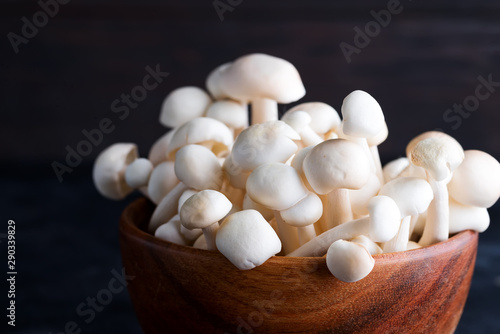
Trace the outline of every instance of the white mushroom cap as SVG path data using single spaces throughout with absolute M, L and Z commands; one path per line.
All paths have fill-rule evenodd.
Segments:
M 360 90 L 355 90 L 344 98 L 341 110 L 342 110 L 343 120 L 342 129 L 345 134 L 349 136 L 356 137 L 368 138 L 376 136 L 384 129 L 385 123 L 384 115 L 380 106 L 376 100 L 369 94 Z
M 153 165 L 148 159 L 144 158 L 138 158 L 126 167 L 125 174 L 125 180 L 129 186 L 136 189 L 147 185 L 150 177 L 153 170 Z
M 366 236 L 364 235 L 360 235 L 349 241 L 359 244 L 363 246 L 368 250 L 371 255 L 382 254 L 383 252 L 382 248 L 376 243 Z
M 387 124 L 384 121 L 384 125 L 383 128 L 377 135 L 370 137 L 367 138 L 367 142 L 368 146 L 372 147 L 373 146 L 377 146 L 383 143 L 387 138 L 389 133 Z
M 189 187 L 198 190 L 210 189 L 217 190 L 221 188 L 223 179 L 222 168 L 213 152 L 203 146 L 197 145 L 188 145 L 177 151 L 175 163 L 175 173 L 178 179 Z
M 282 218 L 284 222 L 290 225 L 298 227 L 302 227 L 310 225 L 314 223 L 319 220 L 323 213 L 323 206 L 320 198 L 313 192 L 309 192 L 307 196 L 301 200 L 296 204 L 289 208 L 280 212 Z
M 93 180 L 96 187 L 100 194 L 107 198 L 117 200 L 122 199 L 134 190 L 125 182 L 125 173 L 126 167 L 138 158 L 138 154 L 137 145 L 130 143 L 117 143 L 119 144 L 114 144 L 102 151 L 94 162 L 93 171 Z
M 231 65 L 233 63 L 226 63 L 219 66 L 212 71 L 208 76 L 206 82 L 206 88 L 215 99 L 218 100 L 229 98 L 229 97 L 223 90 L 221 86 L 224 74 Z
M 271 162 L 286 162 L 297 150 L 297 146 L 292 140 L 300 140 L 300 136 L 288 125 L 281 121 L 272 121 L 261 124 L 256 124 L 249 127 L 240 133 L 234 144 L 231 154 L 234 164 L 242 168 L 243 171 L 251 171 L 263 164 Z
M 485 208 L 489 208 L 497 201 L 500 196 L 500 163 L 492 156 L 484 152 L 476 150 L 467 150 L 465 153 L 465 158 L 462 164 L 455 170 L 452 178 L 448 186 L 449 193 L 451 197 L 460 203 Z
M 326 257 L 327 266 L 330 272 L 338 279 L 344 282 L 355 282 L 360 280 L 367 276 L 372 270 L 375 264 L 375 261 L 368 250 L 362 245 L 344 240 L 336 240 L 329 248 Z
M 406 156 L 409 158 L 414 147 L 421 141 L 428 138 L 454 138 L 449 135 L 443 132 L 439 131 L 427 131 L 415 137 L 407 144 L 406 149 Z
M 248 210 L 252 209 L 257 211 L 262 214 L 263 217 L 268 221 L 272 220 L 274 217 L 274 211 L 266 207 L 265 206 L 255 202 L 248 196 L 248 193 L 246 193 L 243 200 L 243 210 Z
M 254 202 L 261 204 L 271 209 L 280 211 L 290 208 L 302 199 L 307 196 L 308 190 L 303 184 L 300 177 L 295 169 L 288 165 L 281 163 L 269 163 L 257 167 L 249 176 L 246 187 L 247 193 Z
M 148 185 L 148 194 L 151 200 L 157 205 L 179 182 L 175 174 L 175 165 L 173 161 L 166 161 L 157 165 L 153 170 L 150 177 Z
M 235 60 L 229 67 L 225 68 L 222 77 L 222 81 L 221 90 L 235 100 L 244 101 L 251 101 L 257 98 L 266 98 L 281 103 L 290 103 L 298 100 L 305 95 L 305 90 L 299 74 L 296 68 L 289 62 L 283 59 L 263 54 L 249 54 L 241 57 Z
M 245 190 L 247 180 L 251 172 L 249 171 L 245 171 L 238 165 L 233 162 L 232 154 L 230 154 L 225 160 L 223 164 L 223 168 L 225 177 L 229 180 L 230 184 L 235 188 Z
M 449 233 L 452 234 L 460 232 L 466 230 L 474 230 L 481 233 L 485 231 L 489 227 L 490 221 L 490 217 L 486 208 L 463 205 L 452 200 L 450 200 L 450 218 Z
M 168 157 L 172 158 L 176 151 L 182 147 L 189 144 L 209 144 L 212 146 L 212 150 L 216 155 L 222 152 L 228 151 L 233 143 L 233 135 L 231 130 L 223 123 L 212 118 L 203 117 L 199 117 L 188 122 L 176 129 L 169 144 L 167 153 Z
M 168 95 L 163 102 L 160 117 L 160 123 L 168 127 L 178 127 L 195 118 L 203 116 L 207 108 L 212 102 L 211 97 L 201 88 L 190 86 L 177 88 Z
M 227 126 L 232 129 L 240 129 L 248 127 L 248 110 L 246 106 L 238 102 L 230 100 L 223 100 L 219 101 L 216 101 L 209 106 L 206 112 L 206 117 L 212 118 L 217 120 L 223 123 Z
M 184 237 L 180 231 L 181 223 L 178 216 L 174 216 L 173 218 L 166 223 L 161 225 L 155 230 L 154 235 L 158 238 L 170 242 L 181 245 L 186 245 L 188 244 Z
M 393 180 L 384 185 L 381 189 L 379 195 L 384 195 L 390 197 L 396 202 L 401 213 L 401 219 L 405 217 L 420 214 L 427 210 L 431 201 L 434 197 L 433 191 L 429 183 L 423 179 L 412 177 L 401 177 Z
M 258 211 L 252 210 L 245 210 L 230 215 L 224 219 L 216 235 L 216 242 L 217 248 L 233 265 L 242 270 L 248 270 L 260 265 L 272 256 L 281 251 L 281 241 L 271 226 L 262 216 Z
M 335 189 L 341 188 L 352 189 L 359 189 L 365 185 L 368 181 L 371 171 L 368 157 L 363 150 L 358 144 L 342 139 L 332 139 L 323 142 L 315 146 L 307 155 L 303 163 L 303 167 L 306 178 L 311 186 L 317 194 L 326 194 Z
M 388 163 L 384 166 L 383 171 L 384 180 L 386 183 L 400 176 L 410 164 L 409 158 L 405 157 L 401 157 L 401 158 L 396 159 Z
M 169 144 L 173 135 L 175 131 L 170 131 L 161 137 L 152 145 L 148 155 L 148 158 L 152 163 L 155 166 L 168 159 L 167 153 Z
M 202 228 L 206 228 L 224 218 L 231 209 L 232 203 L 220 192 L 212 190 L 202 190 L 186 200 L 182 206 L 180 213 L 181 224 L 188 229 Z
M 298 133 L 299 133 L 304 129 L 309 126 L 312 120 L 311 116 L 306 112 L 304 111 L 299 110 L 295 111 L 289 111 L 282 116 L 281 120 L 288 124 L 289 125 Z
M 307 112 L 311 117 L 311 121 L 309 125 L 313 131 L 321 135 L 323 135 L 332 130 L 337 131 L 341 126 L 341 121 L 339 116 L 337 112 L 334 108 L 327 104 L 322 102 L 311 102 L 300 104 L 294 107 L 285 113 L 283 117 L 287 114 L 298 110 Z
M 401 214 L 396 202 L 388 196 L 379 195 L 369 200 L 368 207 L 370 222 L 368 235 L 374 242 L 384 242 L 388 241 L 394 237 L 398 231 L 401 220 Z
M 178 212 L 180 213 L 182 206 L 188 199 L 197 193 L 198 193 L 198 191 L 191 189 L 187 189 L 189 190 L 184 191 L 180 197 L 179 196 L 178 205 Z
M 424 168 L 434 180 L 441 181 L 451 177 L 453 172 L 462 162 L 464 158 L 464 152 L 460 144 L 454 139 L 450 137 L 430 137 L 418 142 L 415 146 L 410 155 L 410 160 L 414 165 Z

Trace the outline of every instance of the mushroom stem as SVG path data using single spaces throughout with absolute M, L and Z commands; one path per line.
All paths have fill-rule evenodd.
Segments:
M 423 234 L 419 242 L 420 245 L 424 246 L 428 246 L 435 243 L 447 240 L 449 236 L 449 199 L 446 181 L 435 181 L 427 172 L 428 179 L 434 194 L 434 198 L 430 204 L 428 209 L 426 222 Z
M 189 187 L 182 182 L 180 182 L 163 198 L 154 211 L 149 223 L 148 228 L 148 233 L 154 234 L 155 230 L 161 225 L 168 221 L 175 215 L 177 211 L 178 203 L 180 197 Z
M 325 231 L 349 221 L 353 220 L 353 217 L 349 195 L 349 189 L 336 189 L 328 194 L 328 204 L 325 209 L 326 213 L 326 224 L 327 224 L 324 228 Z
M 408 243 L 410 234 L 409 235 L 410 228 L 411 216 L 405 216 L 402 221 L 398 232 L 394 238 L 389 241 L 385 243 L 383 249 L 384 253 L 398 252 L 407 250 Z
M 379 153 L 378 147 L 376 146 L 372 146 L 370 147 L 369 147 L 372 159 L 374 163 L 375 169 L 376 174 L 379 179 L 381 182 L 381 184 L 384 184 L 384 179 L 382 165 Z
M 251 101 L 251 125 L 256 124 L 265 123 L 265 122 L 278 120 L 278 111 L 277 102 L 273 100 L 265 98 L 261 98 L 259 99 L 255 99 Z
M 219 228 L 219 223 L 217 222 L 205 228 L 202 228 L 203 234 L 204 234 L 208 250 L 217 250 L 216 243 L 216 235 L 217 231 Z
M 297 249 L 300 245 L 298 237 L 297 229 L 284 222 L 279 212 L 279 211 L 274 210 L 274 213 L 278 229 L 278 233 L 283 246 L 283 250 L 285 254 L 287 254 Z
M 298 238 L 300 245 L 302 245 L 308 242 L 314 238 L 315 236 L 316 238 L 316 232 L 313 224 L 309 225 L 300 227 L 297 227 L 298 237 Z
M 311 240 L 292 252 L 286 255 L 292 257 L 302 257 L 321 256 L 325 254 L 332 243 L 341 239 L 349 240 L 359 235 L 365 235 L 369 233 L 370 225 L 370 217 L 366 217 L 360 219 L 348 221 L 325 232 Z

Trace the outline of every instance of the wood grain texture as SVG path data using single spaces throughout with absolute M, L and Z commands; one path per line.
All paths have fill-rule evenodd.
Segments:
M 249 271 L 240 271 L 219 253 L 195 249 L 158 240 L 143 231 L 154 207 L 146 199 L 139 199 L 128 206 L 121 217 L 120 236 L 123 261 L 127 274 L 135 277 L 128 287 L 136 313 L 145 333 L 368 333 L 452 333 L 457 325 L 469 291 L 477 250 L 477 233 L 466 231 L 455 236 L 446 242 L 417 250 L 375 256 L 376 266 L 370 275 L 357 283 L 344 283 L 333 277 L 327 269 L 324 258 L 295 258 L 273 257 L 261 266 Z

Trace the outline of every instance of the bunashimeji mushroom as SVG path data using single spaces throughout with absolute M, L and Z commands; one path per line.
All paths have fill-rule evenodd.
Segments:
M 355 282 L 360 280 L 367 276 L 372 270 L 375 264 L 375 261 L 369 251 L 362 245 L 341 239 L 334 242 L 329 248 L 326 257 L 326 263 L 329 270 L 336 278 L 344 282 Z
M 367 143 L 369 147 L 372 158 L 375 164 L 376 173 L 380 181 L 384 183 L 383 171 L 379 152 L 378 147 L 381 144 L 387 139 L 388 135 L 388 128 L 386 123 L 384 121 L 384 126 L 381 132 L 373 137 L 367 138 Z
M 384 196 L 376 196 L 370 200 L 368 207 L 369 211 L 369 216 L 344 223 L 326 231 L 287 255 L 288 256 L 304 257 L 321 256 L 325 254 L 332 243 L 341 239 L 350 240 L 360 235 L 368 236 L 373 242 L 386 242 L 390 240 L 397 234 L 401 221 L 400 212 L 398 206 L 390 197 Z
M 321 199 L 313 192 L 309 192 L 306 197 L 293 206 L 280 212 L 282 220 L 289 225 L 297 227 L 298 231 L 299 243 L 302 245 L 315 237 L 316 235 L 314 224 L 319 220 L 323 213 L 323 207 Z
M 163 102 L 160 117 L 160 123 L 167 127 L 173 127 L 171 128 L 179 127 L 191 120 L 203 116 L 207 108 L 212 102 L 211 98 L 203 89 L 193 86 L 179 87 L 173 91 L 167 96 Z
M 205 237 L 208 250 L 216 250 L 216 243 L 215 239 L 217 231 L 219 227 L 219 220 L 223 219 L 228 214 L 232 207 L 232 203 L 220 192 L 212 190 L 203 190 L 186 199 L 180 211 L 181 224 L 189 230 L 201 228 Z
M 454 138 L 445 133 L 438 131 L 427 131 L 415 137 L 407 144 L 406 149 L 406 156 L 410 160 L 411 152 L 418 143 L 423 140 L 429 138 L 449 138 L 453 139 Z M 402 174 L 402 176 L 420 177 L 425 179 L 427 178 L 426 174 L 425 169 L 416 166 L 410 163 L 408 167 Z
M 169 160 L 167 154 L 169 144 L 173 135 L 175 131 L 171 130 L 158 139 L 154 143 L 151 147 L 147 158 L 151 161 L 154 166 L 156 166 L 162 162 Z
M 296 68 L 289 62 L 283 59 L 263 54 L 250 54 L 236 59 L 221 75 L 221 90 L 233 99 L 240 101 L 251 103 L 252 124 L 264 123 L 278 119 L 278 110 L 277 103 L 290 103 L 298 100 L 305 95 L 305 90 L 299 74 Z
M 144 158 L 139 158 L 134 160 L 131 164 L 126 167 L 125 174 L 125 180 L 128 185 L 133 188 L 137 189 L 148 185 L 149 180 L 153 170 L 153 165 L 148 159 Z
M 367 215 L 368 211 L 367 207 L 370 199 L 377 195 L 382 185 L 380 181 L 378 176 L 374 173 L 370 173 L 368 181 L 361 189 L 355 190 L 349 190 L 349 197 L 353 214 L 357 217 L 361 217 Z
M 197 240 L 199 236 L 203 234 L 203 231 L 200 229 L 194 229 L 190 230 L 185 227 L 181 224 L 180 228 L 180 232 L 184 237 L 186 240 L 192 243 L 196 240 Z M 179 199 L 177 208 L 178 208 L 177 212 L 180 212 L 183 204 L 192 196 L 199 192 L 198 191 L 191 189 L 187 189 L 189 190 L 184 191 L 180 197 Z M 179 218 L 179 222 L 180 221 L 180 217 L 178 214 Z
M 363 150 L 358 144 L 342 139 L 332 139 L 323 142 L 315 146 L 307 155 L 304 160 L 303 165 L 304 174 L 315 193 L 323 196 L 327 196 L 327 206 L 324 205 L 324 213 L 328 226 L 321 226 L 324 231 L 353 219 L 349 196 L 349 189 L 360 189 L 368 182 L 371 171 L 368 157 Z
M 288 165 L 281 163 L 268 163 L 258 167 L 250 174 L 246 185 L 247 193 L 252 200 L 274 211 L 280 237 L 283 243 L 284 252 L 288 253 L 299 247 L 298 233 L 295 228 L 285 223 L 281 217 L 280 212 L 288 209 L 297 204 L 307 196 L 309 192 L 302 182 L 300 177 L 295 169 Z M 299 233 L 303 234 L 303 239 L 308 239 L 311 234 L 315 234 L 313 223 L 316 221 L 310 221 L 315 218 L 316 213 L 309 211 L 312 216 L 305 226 L 299 227 Z
M 178 215 L 173 217 L 167 222 L 159 226 L 154 233 L 155 237 L 170 242 L 181 245 L 188 245 L 188 243 L 180 231 L 181 223 L 180 219 Z
M 248 176 L 254 169 L 263 164 L 273 162 L 285 162 L 299 149 L 293 140 L 300 140 L 300 136 L 288 125 L 282 121 L 272 121 L 267 123 L 253 125 L 241 132 L 234 143 L 231 154 L 227 157 L 224 166 L 224 171 L 232 186 L 237 188 L 244 189 Z
M 382 187 L 379 194 L 387 196 L 393 199 L 398 206 L 401 216 L 402 221 L 398 232 L 396 236 L 385 244 L 383 248 L 385 253 L 405 251 L 410 237 L 411 229 L 410 224 L 412 217 L 420 214 L 426 211 L 434 197 L 432 188 L 427 181 L 419 178 L 409 177 L 400 177 L 389 182 Z
M 135 187 L 133 187 L 126 182 L 125 175 L 127 167 L 135 161 L 138 157 L 137 145 L 130 143 L 118 143 L 110 146 L 100 153 L 94 163 L 93 170 L 93 180 L 96 187 L 101 195 L 109 199 L 118 200 L 122 199 L 133 191 Z
M 301 137 L 301 141 L 305 147 L 309 146 L 313 146 L 318 144 L 323 141 L 323 138 L 313 131 L 310 125 L 312 119 L 310 115 L 304 111 L 299 110 L 295 111 L 289 111 L 283 115 L 282 120 L 293 128 Z
M 481 233 L 485 231 L 489 226 L 490 222 L 490 218 L 487 209 L 482 207 L 473 206 L 465 205 L 461 204 L 450 198 L 450 220 L 449 233 L 454 234 L 466 230 L 473 230 Z
M 266 261 L 271 257 L 281 251 L 281 241 L 274 230 L 258 211 L 252 210 L 244 210 L 228 216 L 224 219 L 220 227 L 216 236 L 216 241 L 217 249 L 234 265 L 241 270 L 247 270 L 252 269 L 260 265 Z
M 325 140 L 329 133 L 337 133 L 341 127 L 341 121 L 339 115 L 335 109 L 329 105 L 325 103 L 321 102 L 309 102 L 307 103 L 303 103 L 293 107 L 285 113 L 283 117 L 290 113 L 297 111 L 304 111 L 311 116 L 311 121 L 309 124 L 310 128 Z
M 156 204 L 158 204 L 179 182 L 175 174 L 175 165 L 174 161 L 166 161 L 157 165 L 153 170 L 150 177 L 148 185 L 148 194 L 151 200 Z
M 371 255 L 382 254 L 383 252 L 382 248 L 376 243 L 366 236 L 364 235 L 360 235 L 350 240 L 352 242 L 359 244 L 363 246 L 368 250 Z
M 217 158 L 214 153 L 205 147 L 198 145 L 188 145 L 177 151 L 174 168 L 176 175 L 180 182 L 164 197 L 158 205 L 153 213 L 148 226 L 148 231 L 152 232 L 160 225 L 174 216 L 177 211 L 177 206 L 180 196 L 188 189 L 203 190 L 207 189 L 220 190 L 223 181 L 222 168 Z
M 401 176 L 406 169 L 407 169 L 410 164 L 409 158 L 405 157 L 401 157 L 389 162 L 383 167 L 383 171 L 384 183 L 386 183 Z
M 226 63 L 219 66 L 210 72 L 206 80 L 206 87 L 208 91 L 214 99 L 218 100 L 229 99 L 230 97 L 226 94 L 222 88 L 222 82 L 224 74 L 231 65 L 233 63 Z
M 222 100 L 220 101 L 216 101 L 209 106 L 206 112 L 206 117 L 212 118 L 217 120 L 225 124 L 229 128 L 233 131 L 235 137 L 244 129 L 248 127 L 248 111 L 246 106 L 238 102 L 230 100 Z
M 448 239 L 449 233 L 449 202 L 447 184 L 450 180 L 453 172 L 462 162 L 464 158 L 464 152 L 461 146 L 457 141 L 450 137 L 431 137 L 418 142 L 410 153 L 410 160 L 413 165 L 426 169 L 427 178 L 433 190 L 434 198 L 429 207 L 427 214 L 427 219 L 422 237 L 419 242 L 420 245 L 427 246 Z
M 167 151 L 167 155 L 171 160 L 177 151 L 178 150 L 186 145 L 193 144 L 202 145 L 212 150 L 217 155 L 219 155 L 229 151 L 233 143 L 233 133 L 225 124 L 212 118 L 204 117 L 199 117 L 188 122 L 176 129 L 168 146 Z
M 370 158 L 369 160 L 372 171 L 376 173 L 380 178 L 382 174 L 381 171 L 377 171 L 377 166 L 381 166 L 380 162 L 375 162 L 366 139 L 381 135 L 386 127 L 384 115 L 380 106 L 376 100 L 369 94 L 360 90 L 355 90 L 345 97 L 341 109 L 343 117 L 342 128 L 342 132 L 351 140 L 353 140 L 360 144 Z

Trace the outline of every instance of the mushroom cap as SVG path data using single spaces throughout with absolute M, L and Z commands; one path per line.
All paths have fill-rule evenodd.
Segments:
M 282 211 L 291 207 L 307 196 L 308 191 L 302 182 L 300 176 L 294 168 L 288 165 L 281 163 L 268 163 L 258 167 L 249 175 L 246 186 L 247 193 L 253 201 L 274 210 Z
M 396 202 L 388 196 L 378 195 L 370 200 L 368 204 L 368 208 L 370 219 L 370 225 L 368 235 L 374 242 L 386 242 L 392 239 L 396 235 L 399 230 L 401 219 L 401 214 Z
M 300 132 L 308 126 L 309 126 L 312 120 L 311 116 L 306 112 L 304 111 L 299 110 L 295 111 L 290 111 L 284 114 L 282 118 L 280 119 L 289 125 L 296 131 L 300 134 Z
M 257 210 L 244 210 L 230 215 L 226 217 L 219 228 L 216 237 L 216 244 L 217 248 L 233 265 L 242 270 L 248 270 L 260 265 L 272 256 L 281 251 L 281 241 L 271 226 L 262 216 Z
M 155 166 L 168 159 L 167 153 L 169 144 L 173 135 L 175 131 L 169 131 L 157 140 L 154 143 L 151 147 L 148 156 L 148 158 L 152 163 Z
M 179 181 L 175 174 L 175 163 L 172 161 L 166 161 L 157 165 L 153 170 L 150 177 L 148 185 L 148 193 L 149 197 L 155 204 L 159 204 L 159 203 L 163 198 L 166 195 L 176 186 Z
M 452 178 L 448 186 L 449 193 L 451 197 L 460 203 L 485 208 L 489 208 L 497 201 L 500 196 L 500 163 L 493 157 L 487 153 L 476 150 L 466 150 L 465 157 L 461 165 L 455 170 Z
M 345 97 L 341 109 L 343 117 L 342 129 L 345 134 L 349 136 L 367 138 L 374 137 L 384 130 L 385 122 L 384 115 L 380 106 L 376 100 L 369 94 L 360 90 L 355 90 Z
M 469 229 L 474 230 L 481 233 L 485 231 L 489 226 L 490 222 L 490 218 L 487 209 L 482 207 L 478 207 L 466 205 L 463 205 L 451 199 L 449 205 L 450 214 L 450 218 L 449 233 L 452 234 L 460 232 Z
M 148 159 L 144 158 L 138 158 L 126 167 L 125 174 L 125 180 L 129 186 L 136 189 L 147 185 L 150 177 L 153 170 L 153 165 Z
M 245 171 L 251 171 L 263 164 L 273 162 L 286 162 L 297 150 L 297 146 L 292 140 L 300 140 L 299 134 L 283 121 L 272 121 L 253 125 L 242 131 L 236 139 L 231 154 L 234 165 L 241 167 Z
M 183 226 L 190 230 L 197 228 L 206 228 L 222 219 L 228 214 L 232 207 L 232 204 L 228 198 L 218 191 L 210 190 L 203 190 L 188 198 L 181 207 L 180 214 L 180 219 Z
M 167 154 L 169 158 L 173 157 L 178 149 L 189 144 L 202 144 L 210 142 L 213 143 L 212 150 L 216 154 L 229 150 L 229 149 L 233 143 L 233 133 L 225 124 L 213 118 L 199 117 L 188 122 L 176 129 L 168 146 Z
M 230 184 L 235 188 L 244 190 L 246 186 L 247 179 L 251 172 L 249 171 L 245 171 L 238 165 L 233 162 L 232 154 L 230 154 L 225 160 L 223 164 L 223 169 L 225 177 L 229 180 Z
M 138 150 L 136 145 L 131 143 L 118 143 L 110 146 L 100 153 L 94 163 L 93 170 L 93 180 L 96 187 L 100 194 L 105 197 L 110 199 L 119 200 L 123 198 L 134 190 L 125 182 L 125 173 L 126 167 L 138 158 Z
M 323 213 L 323 207 L 321 199 L 313 192 L 309 192 L 307 196 L 291 207 L 287 209 L 280 212 L 281 217 L 285 223 L 293 226 L 300 227 L 304 227 L 312 224 L 318 221 L 321 217 Z
M 329 248 L 326 255 L 326 263 L 329 270 L 336 278 L 344 282 L 355 282 L 360 280 L 367 276 L 372 270 L 375 264 L 375 261 L 368 250 L 362 245 L 344 240 L 341 239 L 334 242 Z
M 224 74 L 227 70 L 233 63 L 226 63 L 221 65 L 216 68 L 211 72 L 209 74 L 206 81 L 206 88 L 215 99 L 218 100 L 229 98 L 229 97 L 222 89 L 221 85 Z
M 160 115 L 160 123 L 168 127 L 178 127 L 193 119 L 203 116 L 207 108 L 212 102 L 211 98 L 203 89 L 192 86 L 187 86 L 185 87 L 181 87 L 174 90 L 164 99 Z
M 188 244 L 184 237 L 180 231 L 181 223 L 178 216 L 174 216 L 173 218 L 166 223 L 159 226 L 154 232 L 154 236 L 160 239 L 177 244 L 182 245 L 186 245 Z
M 371 255 L 382 254 L 383 252 L 382 248 L 368 237 L 364 235 L 360 235 L 349 241 L 359 244 L 363 246 L 368 250 Z
M 454 139 L 450 137 L 430 137 L 418 142 L 410 153 L 410 160 L 412 164 L 425 169 L 434 180 L 441 181 L 451 177 L 454 170 L 461 164 L 464 159 L 464 151 L 460 144 Z
M 379 195 L 384 195 L 389 197 L 395 201 L 401 213 L 401 219 L 405 217 L 420 214 L 427 210 L 428 207 L 434 196 L 432 188 L 426 180 L 414 177 L 399 177 L 385 184 L 380 190 Z
M 341 126 L 341 121 L 337 111 L 334 108 L 327 104 L 322 102 L 311 102 L 307 103 L 303 103 L 295 106 L 286 112 L 283 116 L 284 117 L 289 113 L 297 111 L 304 111 L 311 116 L 311 121 L 309 125 L 313 131 L 321 135 L 323 135 L 328 132 L 332 130 L 337 131 Z
M 410 158 L 411 152 L 417 144 L 419 142 L 425 139 L 430 138 L 444 138 L 442 137 L 450 138 L 454 138 L 449 135 L 443 132 L 439 131 L 427 131 L 415 137 L 407 144 L 406 149 L 406 156 Z
M 384 166 L 383 171 L 384 180 L 386 183 L 400 176 L 410 164 L 410 160 L 406 157 L 402 157 L 391 161 Z
M 198 190 L 210 189 L 219 190 L 222 184 L 223 179 L 222 168 L 217 158 L 211 150 L 199 145 L 187 145 L 177 151 L 174 169 L 176 175 L 179 180 L 189 187 Z
M 212 118 L 217 120 L 223 123 L 227 126 L 232 129 L 240 129 L 248 127 L 248 111 L 247 106 L 235 101 L 229 100 L 223 100 L 219 101 L 216 101 L 209 106 L 206 112 L 206 117 Z
M 359 189 L 367 183 L 371 172 L 368 156 L 358 144 L 342 139 L 332 139 L 323 142 L 315 146 L 306 156 L 303 163 L 303 169 L 306 177 L 313 190 L 318 194 L 326 194 L 335 189 L 343 188 L 350 189 Z
M 179 198 L 178 203 L 178 212 L 180 213 L 182 206 L 187 200 L 188 199 L 197 193 L 199 192 L 197 191 L 192 189 L 188 189 L 184 191 Z
M 368 146 L 372 147 L 373 146 L 377 146 L 383 143 L 387 138 L 389 133 L 387 124 L 384 121 L 384 125 L 382 130 L 376 135 L 372 137 L 367 138 L 367 142 Z
M 249 54 L 241 57 L 235 60 L 224 72 L 222 77 L 221 90 L 234 99 L 241 101 L 251 101 L 255 99 L 265 98 L 273 100 L 279 103 L 290 103 L 298 100 L 305 95 L 305 90 L 299 74 L 296 68 L 289 62 L 283 59 L 263 54 Z

